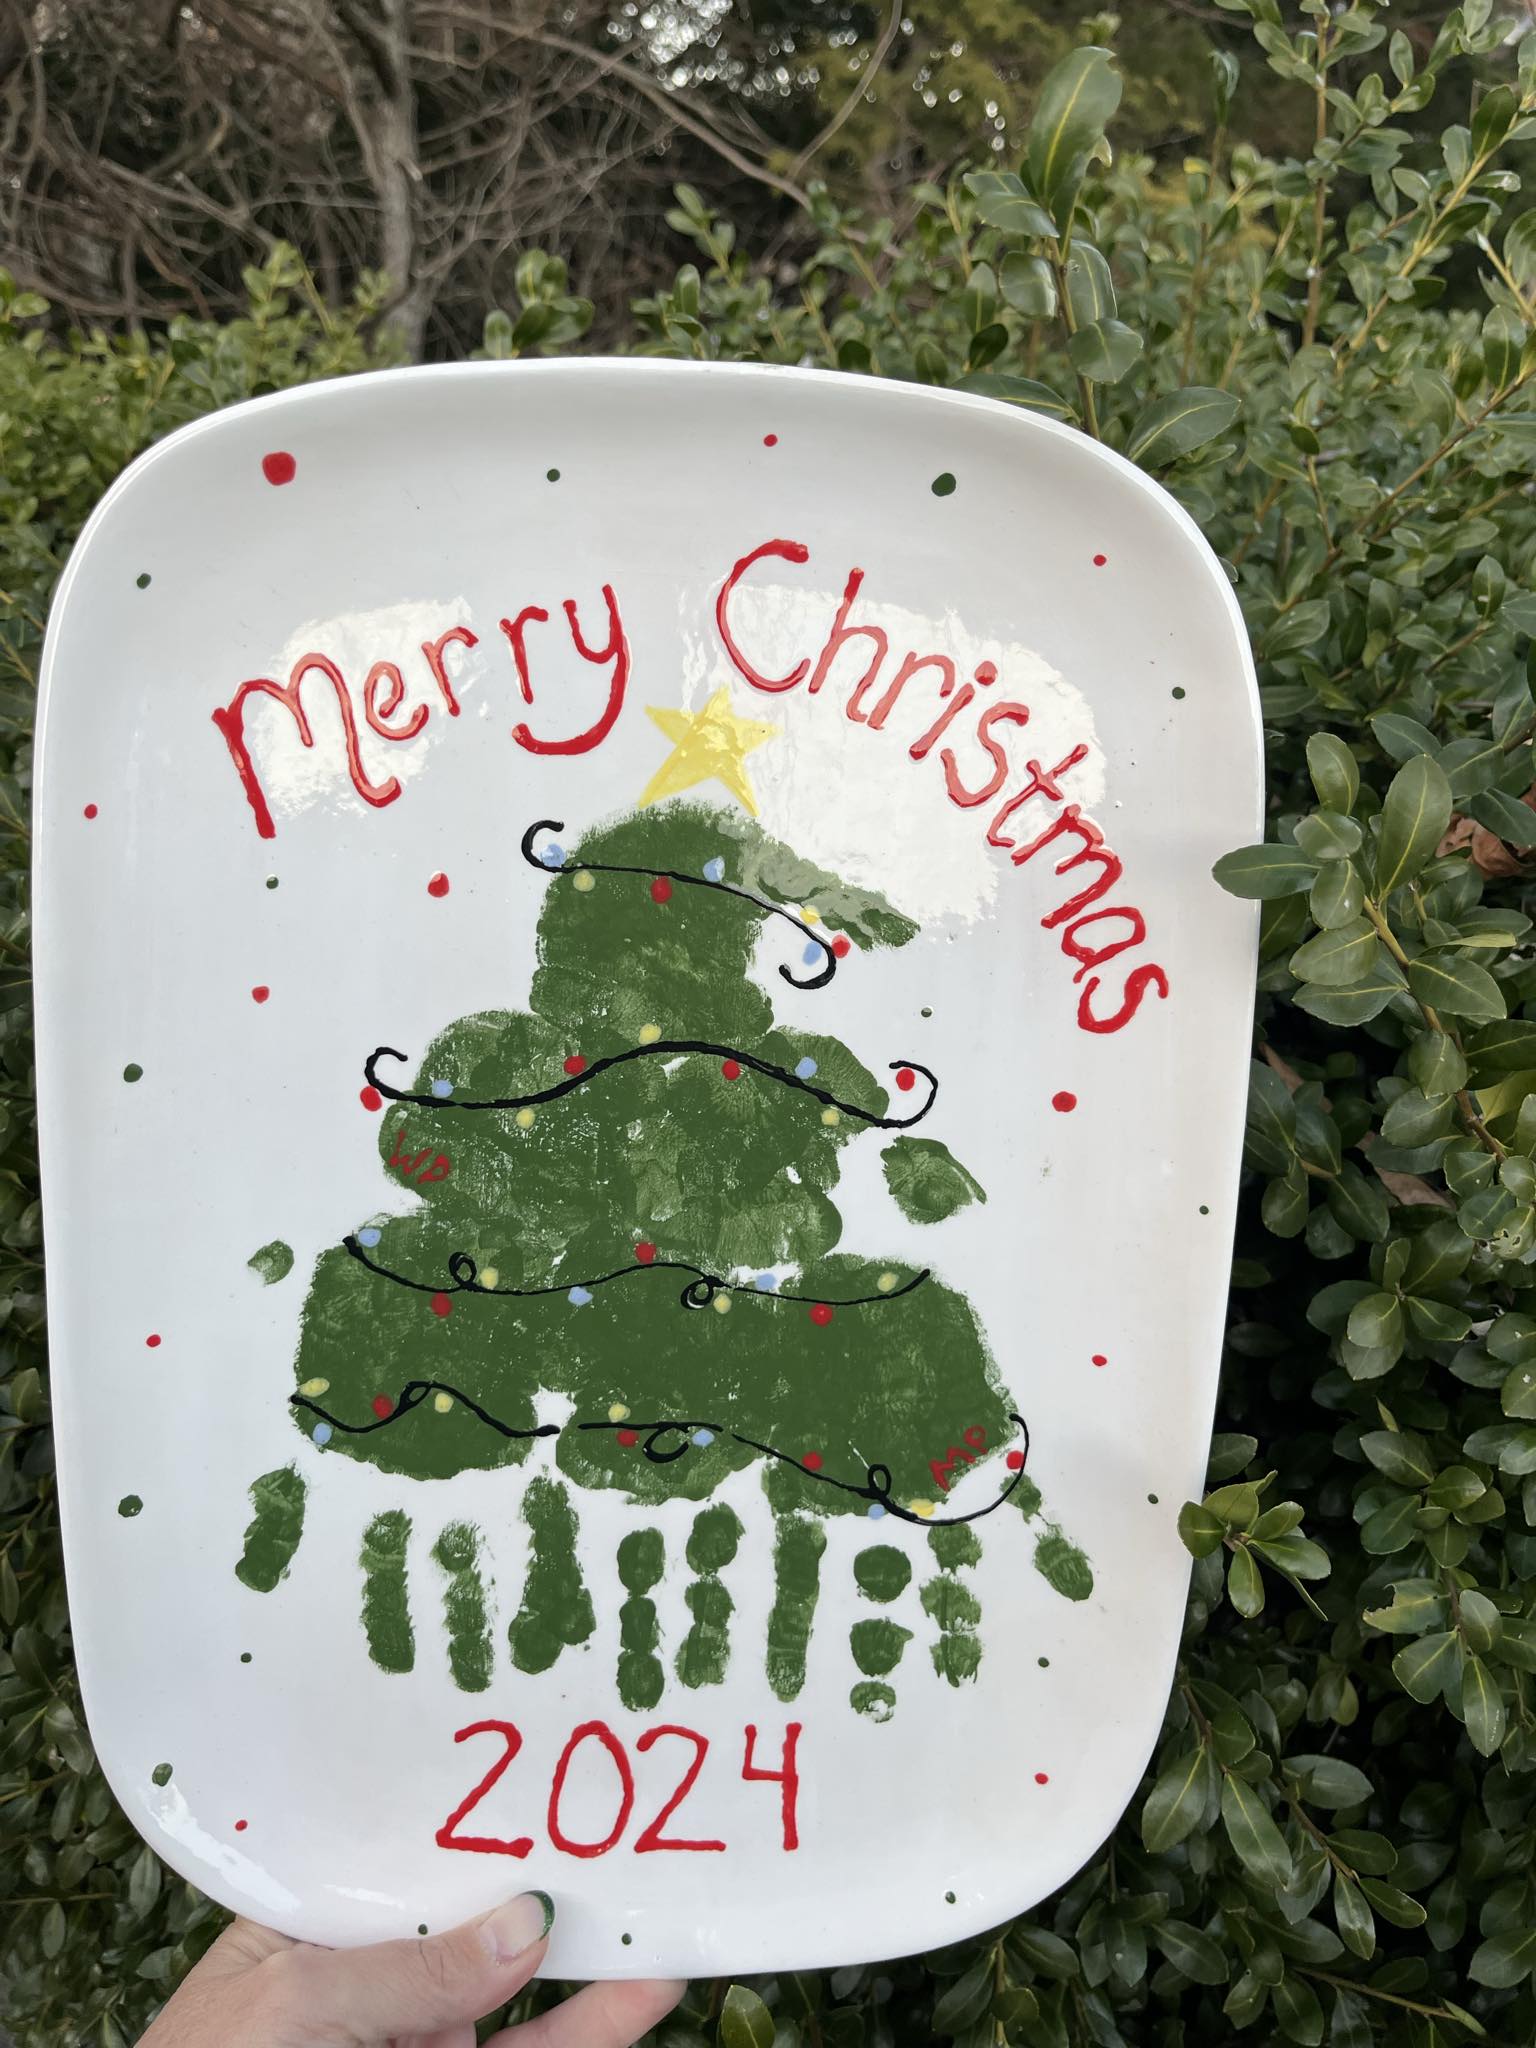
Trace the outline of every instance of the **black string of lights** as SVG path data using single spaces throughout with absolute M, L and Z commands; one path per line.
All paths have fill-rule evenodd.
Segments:
M 1022 1416 L 1011 1412 L 1010 1419 L 1023 1435 L 1019 1459 L 995 1499 L 980 1508 L 955 1516 L 922 1515 L 894 1498 L 892 1474 L 884 1463 L 868 1463 L 863 1482 L 847 1481 L 807 1463 L 792 1453 L 739 1432 L 716 1420 L 664 1419 L 647 1422 L 625 1421 L 626 1432 L 635 1437 L 646 1460 L 654 1464 L 669 1464 L 720 1436 L 796 1469 L 806 1480 L 849 1494 L 902 1521 L 925 1527 L 952 1526 L 980 1520 L 1007 1502 L 1025 1475 L 1030 1444 L 1029 1430 Z M 372 1421 L 352 1423 L 324 1407 L 315 1397 L 295 1392 L 289 1403 L 346 1435 L 369 1435 L 398 1423 L 432 1393 L 446 1395 L 504 1438 L 527 1440 L 562 1435 L 562 1426 L 554 1423 L 523 1429 L 506 1424 L 459 1389 L 441 1380 L 412 1380 L 403 1387 L 397 1401 L 377 1404 Z M 617 1425 L 612 1421 L 569 1423 L 577 1432 L 613 1434 Z

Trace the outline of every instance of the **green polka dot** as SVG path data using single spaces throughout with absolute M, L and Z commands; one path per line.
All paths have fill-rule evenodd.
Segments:
M 168 1762 L 162 1762 L 155 1767 L 151 1774 L 153 1783 L 159 1786 L 163 1786 L 171 1780 L 173 1766 Z
M 558 468 L 551 468 L 546 472 L 547 480 L 551 482 L 559 481 L 561 473 Z
M 1185 698 L 1186 692 L 1182 686 L 1174 686 L 1171 692 L 1172 697 L 1177 700 L 1181 700 Z
M 1207 1205 L 1202 1204 L 1199 1208 L 1199 1213 L 1202 1215 L 1209 1215 L 1210 1211 Z
M 149 587 L 152 578 L 148 572 L 141 572 L 136 579 L 136 585 L 141 590 Z
M 956 488 L 956 478 L 951 472 L 943 472 L 932 480 L 931 489 L 935 496 L 946 497 L 954 492 Z
M 1154 1493 L 1149 1493 L 1147 1497 L 1148 1503 L 1154 1505 L 1159 1504 L 1159 1497 Z
M 240 1654 L 240 1661 L 244 1664 L 249 1664 L 252 1660 L 252 1653 L 247 1651 Z
M 621 1935 L 621 1941 L 622 1945 L 631 1945 L 633 1938 L 630 1933 L 626 1932 Z
M 418 1928 L 418 1934 L 424 1936 L 428 1933 L 428 1923 L 419 1923 Z
M 931 1018 L 933 1014 L 932 1008 L 927 1007 L 923 1007 L 920 1012 L 921 1017 L 925 1019 Z
M 279 878 L 274 875 L 267 877 L 265 885 L 268 890 L 275 890 L 279 885 Z
M 1049 1657 L 1041 1656 L 1036 1660 L 1040 1668 L 1048 1668 L 1050 1662 Z
M 135 1083 L 142 1078 L 144 1069 L 137 1062 L 129 1062 L 123 1070 L 123 1080 L 128 1083 Z
M 143 1505 L 142 1499 L 133 1493 L 123 1497 L 118 1504 L 118 1514 L 124 1518 L 131 1518 L 136 1516 L 142 1511 Z
M 945 1902 L 952 1905 L 956 1903 L 956 1895 L 951 1891 L 947 1891 L 944 1896 Z

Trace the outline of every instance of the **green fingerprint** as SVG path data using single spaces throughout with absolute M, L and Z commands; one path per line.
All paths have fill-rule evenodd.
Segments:
M 944 1633 L 973 1633 L 979 1624 L 981 1612 L 980 1604 L 974 1593 L 955 1575 L 944 1573 L 930 1581 L 922 1588 L 920 1598 L 924 1610 Z
M 983 1546 L 970 1524 L 956 1523 L 935 1527 L 929 1531 L 929 1547 L 942 1568 L 951 1571 L 979 1563 Z
M 243 1553 L 234 1568 L 237 1577 L 250 1589 L 270 1593 L 288 1573 L 303 1531 L 306 1484 L 294 1466 L 269 1471 L 254 1481 L 248 1491 L 254 1512 L 245 1532 Z
M 433 1558 L 445 1574 L 444 1611 L 449 1639 L 449 1662 L 454 1681 L 463 1691 L 485 1691 L 492 1679 L 494 1662 L 486 1599 L 486 1588 L 479 1566 L 479 1534 L 472 1525 L 457 1521 L 444 1529 L 433 1548 Z
M 1007 1497 L 1010 1505 L 1017 1509 L 1027 1520 L 1037 1514 L 1042 1504 L 1040 1489 L 1027 1474 L 1021 1474 L 1011 1493 Z
M 584 1642 L 595 1630 L 595 1615 L 576 1552 L 577 1522 L 566 1486 L 541 1476 L 530 1481 L 520 1509 L 531 1535 L 531 1553 L 521 1606 L 508 1629 L 513 1662 L 525 1673 L 539 1673 L 551 1668 L 566 1647 Z
M 860 1553 L 854 1561 L 854 1576 L 860 1592 L 871 1600 L 884 1604 L 895 1600 L 908 1585 L 912 1572 L 911 1561 L 904 1551 L 890 1545 L 877 1545 Z
M 866 1676 L 885 1676 L 895 1668 L 911 1635 L 911 1631 L 884 1617 L 856 1622 L 850 1630 L 850 1643 L 855 1663 Z
M 798 1697 L 805 1681 L 807 1653 L 819 1590 L 820 1561 L 826 1545 L 825 1525 L 801 1514 L 777 1516 L 774 1557 L 775 1595 L 767 1626 L 766 1673 L 776 1696 L 783 1703 Z
M 686 1547 L 687 1562 L 698 1575 L 686 1589 L 684 1597 L 693 1619 L 676 1657 L 677 1676 L 691 1688 L 722 1682 L 729 1656 L 729 1618 L 735 1604 L 716 1574 L 733 1560 L 744 1529 L 740 1519 L 727 1503 L 718 1503 L 702 1510 L 695 1518 Z
M 1051 1524 L 1037 1541 L 1034 1554 L 1034 1566 L 1057 1592 L 1074 1601 L 1086 1600 L 1093 1592 L 1094 1580 L 1091 1565 L 1085 1554 L 1065 1536 L 1057 1525 Z
M 887 1722 L 895 1711 L 896 1695 L 892 1687 L 880 1680 L 861 1680 L 854 1685 L 850 1693 L 850 1702 L 854 1709 L 877 1723 Z
M 623 1704 L 632 1711 L 648 1710 L 657 1704 L 664 1688 L 664 1669 L 656 1653 L 659 1639 L 655 1604 L 648 1596 L 662 1577 L 665 1557 L 663 1536 L 657 1528 L 643 1528 L 626 1533 L 618 1548 L 617 1563 L 620 1579 L 628 1595 L 620 1610 L 620 1649 L 616 1683 Z
M 398 1509 L 378 1514 L 365 1530 L 359 1560 L 364 1574 L 363 1619 L 370 1655 L 379 1668 L 396 1673 L 410 1672 L 414 1663 L 414 1639 L 408 1604 L 406 1550 L 411 1528 L 409 1517 Z
M 975 1678 L 981 1659 L 981 1643 L 977 1631 L 981 1616 L 980 1604 L 973 1592 L 956 1576 L 960 1569 L 976 1565 L 982 1554 L 979 1539 L 969 1524 L 949 1524 L 929 1531 L 929 1545 L 941 1572 L 923 1586 L 920 1596 L 922 1607 L 939 1629 L 938 1639 L 930 1648 L 935 1670 L 953 1686 Z

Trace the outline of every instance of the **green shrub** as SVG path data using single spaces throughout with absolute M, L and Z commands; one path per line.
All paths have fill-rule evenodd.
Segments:
M 1536 108 L 1536 69 L 1515 69 L 1485 0 L 1449 14 L 1429 54 L 1363 4 L 1339 13 L 1305 0 L 1306 33 L 1285 29 L 1276 0 L 1222 0 L 1247 15 L 1275 73 L 1316 95 L 1317 144 L 1307 161 L 1273 162 L 1224 139 L 1231 60 L 1213 61 L 1213 138 L 1175 179 L 1105 151 L 1119 85 L 1105 56 L 1083 50 L 1046 83 L 1023 165 L 917 190 L 901 228 L 816 201 L 819 244 L 791 277 L 761 268 L 691 189 L 667 218 L 699 257 L 634 309 L 638 350 L 802 362 L 980 390 L 1075 421 L 1165 478 L 1228 561 L 1260 656 L 1273 843 L 1222 862 L 1226 885 L 1265 902 L 1257 1048 L 1227 1366 L 1207 1497 L 1180 1521 L 1196 1565 L 1177 1682 L 1150 1778 L 1114 1837 L 1063 1892 L 1011 1927 L 912 1962 L 694 1992 L 663 2040 L 867 2048 L 953 2035 L 968 2048 L 1252 2039 L 1350 2047 L 1536 2039 L 1536 1395 L 1536 961 L 1526 903 L 1536 832 L 1531 685 L 1536 216 L 1511 200 Z M 219 1922 L 139 1844 L 95 1773 L 70 1669 L 47 1430 L 25 977 L 28 724 L 43 610 L 71 536 L 125 458 L 187 417 L 263 388 L 369 364 L 374 303 L 327 314 L 290 257 L 251 277 L 252 317 L 222 330 L 179 324 L 163 342 L 43 341 L 34 300 L 0 292 L 1 831 L 5 842 L 0 1017 L 0 1396 L 0 1978 L 26 2048 L 129 2038 Z M 486 354 L 566 349 L 585 321 L 557 262 L 532 255 L 519 269 L 520 311 L 489 316 Z M 1415 140 L 1442 69 L 1471 56 L 1491 81 L 1430 143 Z

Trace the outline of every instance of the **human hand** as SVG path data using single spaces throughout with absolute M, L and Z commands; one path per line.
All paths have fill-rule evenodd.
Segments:
M 530 1979 L 542 1959 L 555 1910 L 545 1894 L 531 1891 L 443 1935 L 336 1951 L 301 1943 L 240 1918 L 207 1950 L 143 2037 L 139 2048 L 475 2048 L 475 2021 L 505 2004 Z M 681 1980 L 607 1982 L 588 1986 L 560 2005 L 522 2025 L 497 2032 L 484 2048 L 627 2048 L 671 2010 L 687 1988 Z

